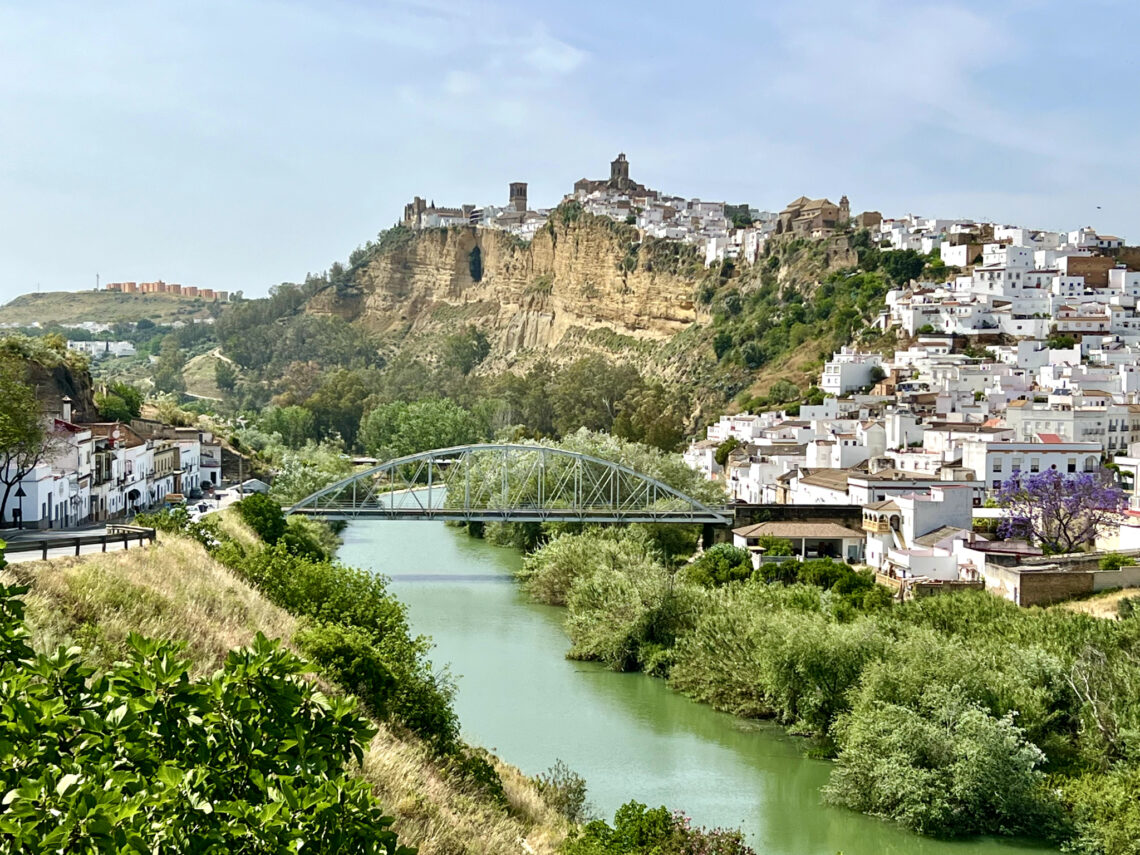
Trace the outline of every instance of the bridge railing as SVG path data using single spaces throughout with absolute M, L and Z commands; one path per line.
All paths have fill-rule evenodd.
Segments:
M 40 552 L 42 560 L 47 560 L 49 551 L 63 549 L 74 550 L 74 555 L 80 555 L 82 546 L 101 545 L 101 552 L 107 552 L 108 546 L 121 545 L 123 549 L 129 549 L 132 542 L 137 542 L 139 546 L 154 542 L 156 535 L 155 529 L 128 525 L 108 525 L 105 534 L 78 535 L 71 537 L 60 536 L 31 539 L 23 539 L 7 543 L 4 548 L 5 555 L 13 555 Z
M 616 521 L 723 522 L 730 518 L 723 507 L 710 507 L 660 481 L 621 464 L 577 452 L 540 446 L 516 444 L 483 444 L 431 451 L 387 462 L 343 480 L 300 501 L 289 512 L 342 517 L 363 516 L 394 518 L 445 518 L 475 520 L 585 520 L 591 518 Z

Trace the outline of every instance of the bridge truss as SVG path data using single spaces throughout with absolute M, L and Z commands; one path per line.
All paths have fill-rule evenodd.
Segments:
M 553 522 L 730 524 L 732 512 L 706 505 L 657 480 L 620 464 L 577 452 L 526 444 L 477 444 L 430 451 L 393 460 L 352 475 L 296 503 L 287 513 L 316 516 L 331 520 L 388 519 L 450 520 L 468 522 Z

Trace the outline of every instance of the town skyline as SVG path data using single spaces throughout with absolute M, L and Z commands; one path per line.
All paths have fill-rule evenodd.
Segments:
M 1075 28 L 1059 3 L 1011 4 L 998 11 L 971 2 L 914 4 L 892 15 L 874 15 L 879 3 L 735 6 L 694 22 L 666 7 L 650 18 L 638 6 L 615 10 L 597 3 L 532 10 L 507 1 L 479 8 L 437 3 L 206 6 L 194 10 L 124 3 L 115 16 L 63 2 L 0 11 L 7 132 L 0 143 L 0 191 L 8 202 L 0 223 L 0 250 L 8 262 L 0 300 L 33 290 L 77 290 L 158 270 L 166 279 L 252 295 L 326 267 L 398 220 L 401 206 L 415 195 L 480 204 L 500 199 L 508 182 L 526 181 L 535 204 L 551 205 L 622 150 L 637 164 L 638 181 L 670 193 L 776 210 L 792 198 L 848 195 L 858 208 L 1060 229 L 1087 227 L 1126 236 L 1138 233 L 1140 218 L 1125 189 L 1139 176 L 1129 157 L 1137 123 L 1111 109 L 1129 90 L 1125 34 L 1138 12 L 1121 3 L 1094 3 L 1085 13 L 1114 20 L 1113 27 Z M 1058 58 L 1081 54 L 1079 73 Z

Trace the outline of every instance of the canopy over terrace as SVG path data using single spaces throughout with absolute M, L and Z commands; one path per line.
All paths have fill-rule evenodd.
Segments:
M 734 529 L 734 544 L 755 553 L 764 552 L 763 539 L 774 538 L 789 541 L 796 556 L 805 559 L 830 557 L 855 563 L 862 561 L 865 537 L 863 533 L 832 522 L 790 522 L 766 522 Z

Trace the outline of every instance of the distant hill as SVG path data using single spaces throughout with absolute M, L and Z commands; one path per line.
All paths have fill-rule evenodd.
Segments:
M 45 292 L 25 294 L 0 307 L 0 323 L 29 325 L 35 322 L 69 324 L 90 321 L 101 323 L 134 322 L 145 318 L 158 323 L 168 323 L 178 320 L 188 321 L 194 318 L 210 316 L 211 303 L 198 298 L 188 298 L 165 294 L 124 294 L 112 291 L 82 291 L 78 292 Z

